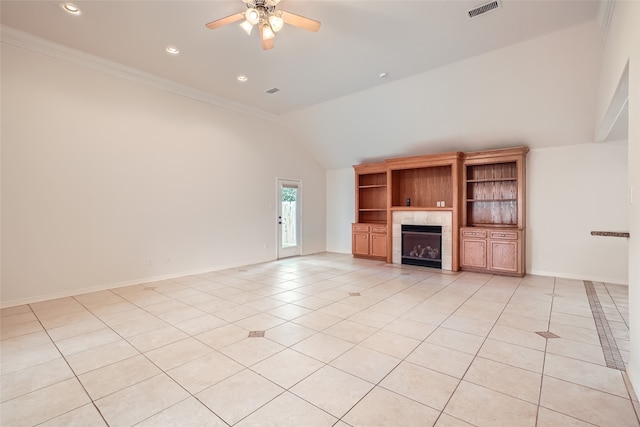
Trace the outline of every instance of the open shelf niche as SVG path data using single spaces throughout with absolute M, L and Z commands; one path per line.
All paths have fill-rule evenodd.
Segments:
M 455 152 L 449 153 L 391 159 L 385 161 L 390 171 L 391 191 L 389 195 L 389 202 L 391 209 L 403 210 L 408 208 L 422 210 L 436 210 L 440 208 L 452 209 L 457 208 L 458 200 L 459 165 L 462 153 Z

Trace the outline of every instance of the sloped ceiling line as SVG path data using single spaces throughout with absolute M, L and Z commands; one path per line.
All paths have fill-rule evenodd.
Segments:
M 15 29 L 2 24 L 0 31 L 2 44 L 13 46 L 35 53 L 53 58 L 142 84 L 167 92 L 182 96 L 228 110 L 242 114 L 274 121 L 279 120 L 277 116 L 218 96 L 191 88 L 115 62 L 52 42 Z

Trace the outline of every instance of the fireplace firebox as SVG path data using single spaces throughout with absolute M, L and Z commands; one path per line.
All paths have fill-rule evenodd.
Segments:
M 402 252 L 401 263 L 404 264 L 422 266 L 442 269 L 442 227 L 429 225 L 402 225 Z

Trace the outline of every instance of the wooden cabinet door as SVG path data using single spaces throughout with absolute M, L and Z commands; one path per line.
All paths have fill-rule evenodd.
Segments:
M 462 267 L 483 268 L 487 268 L 487 255 L 486 240 L 473 238 L 461 238 L 461 258 L 460 263 Z
M 519 273 L 519 242 L 516 240 L 489 240 L 489 269 L 500 272 L 515 273 Z
M 387 251 L 387 236 L 384 234 L 378 234 L 372 233 L 370 236 L 370 255 L 377 257 L 386 257 Z
M 369 233 L 363 232 L 353 232 L 352 241 L 352 251 L 354 255 L 368 256 L 370 252 L 369 245 Z

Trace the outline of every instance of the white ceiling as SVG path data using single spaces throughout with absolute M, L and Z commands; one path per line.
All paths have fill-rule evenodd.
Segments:
M 277 8 L 322 21 L 322 26 L 318 34 L 287 26 L 275 37 L 275 50 L 262 51 L 257 33 L 247 36 L 235 23 L 216 30 L 206 29 L 205 23 L 244 10 L 242 0 L 218 1 L 74 1 L 82 10 L 81 16 L 72 16 L 62 11 L 59 1 L 2 1 L 0 13 L 3 25 L 173 81 L 197 90 L 253 107 L 270 114 L 280 115 L 428 71 L 435 68 L 564 28 L 596 19 L 598 1 L 502 0 L 502 8 L 472 19 L 466 13 L 484 1 L 282 1 Z M 166 45 L 176 45 L 180 50 L 179 56 L 171 56 L 164 51 Z M 247 74 L 249 81 L 241 84 L 235 79 L 238 74 Z M 281 91 L 271 95 L 265 92 L 275 86 Z M 378 78 L 380 72 L 390 73 L 386 79 Z

